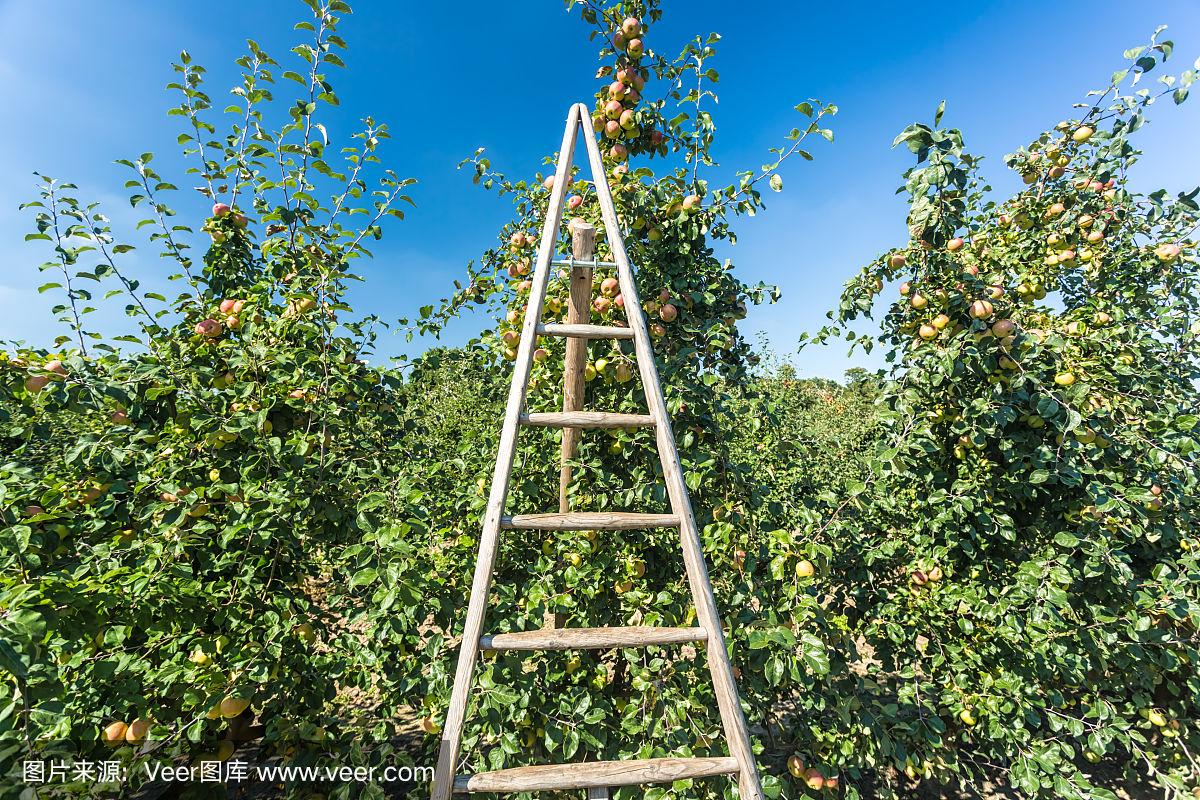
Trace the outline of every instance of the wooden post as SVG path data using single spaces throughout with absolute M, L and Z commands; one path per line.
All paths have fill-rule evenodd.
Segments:
M 582 411 L 585 387 L 584 370 L 587 362 L 588 340 L 573 337 L 567 339 L 564 376 L 564 412 Z M 593 269 L 576 266 L 571 269 L 567 324 L 589 324 L 591 319 Z M 570 461 L 575 458 L 583 431 L 576 427 L 564 427 L 562 435 L 560 478 L 560 513 L 568 513 L 568 489 L 571 477 Z M 592 261 L 594 257 L 596 228 L 580 218 L 575 218 L 568 225 L 572 235 L 572 254 L 576 261 Z

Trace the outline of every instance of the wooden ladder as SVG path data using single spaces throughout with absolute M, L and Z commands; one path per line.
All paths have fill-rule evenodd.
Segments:
M 524 792 L 546 790 L 587 789 L 589 798 L 604 798 L 610 787 L 640 785 L 719 775 L 736 775 L 740 800 L 764 799 L 709 577 L 654 359 L 650 339 L 597 142 L 590 128 L 590 111 L 581 103 L 570 108 L 543 228 L 485 515 L 458 663 L 435 771 L 431 800 L 449 800 L 452 792 Z M 700 642 L 704 645 L 730 756 L 701 758 L 663 758 L 521 767 L 470 775 L 456 773 L 464 721 L 479 650 L 543 650 L 623 648 Z M 698 628 L 618 627 L 579 629 L 553 627 L 536 631 L 485 635 L 482 627 L 502 529 L 570 530 L 619 530 L 677 527 Z M 520 426 L 562 427 L 564 462 L 573 455 L 582 428 L 653 426 L 671 508 L 670 514 L 568 512 L 565 489 L 570 477 L 568 465 L 561 470 L 560 513 L 505 515 L 505 507 Z M 581 411 L 586 339 L 632 339 L 649 415 L 632 415 Z M 573 224 L 573 259 L 563 262 L 554 260 L 576 142 L 581 129 L 614 263 L 600 264 L 589 258 L 595 231 L 590 226 Z M 524 402 L 538 336 L 569 337 L 563 413 L 524 413 Z M 615 267 L 629 327 L 597 326 L 589 323 L 593 267 Z M 555 265 L 572 268 L 568 324 L 541 324 L 543 305 L 551 270 Z

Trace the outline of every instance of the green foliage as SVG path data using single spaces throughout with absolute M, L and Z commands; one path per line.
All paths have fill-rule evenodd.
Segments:
M 1005 160 L 1029 187 L 1003 203 L 992 199 L 958 131 L 914 124 L 898 137 L 918 158 L 906 176 L 912 243 L 867 266 L 847 287 L 831 335 L 848 331 L 852 319 L 870 313 L 885 282 L 903 278 L 900 301 L 887 304 L 880 340 L 897 366 L 881 397 L 884 427 L 868 489 L 835 514 L 829 529 L 841 545 L 834 564 L 862 655 L 861 709 L 837 728 L 847 773 L 855 777 L 890 764 L 912 777 L 974 785 L 1001 770 L 1023 797 L 1114 797 L 1113 789 L 1146 780 L 1177 797 L 1196 782 L 1200 585 L 1194 538 L 1197 488 L 1197 346 L 1196 193 L 1136 195 L 1127 182 L 1138 153 L 1131 142 L 1156 94 L 1124 88 L 1167 59 L 1171 43 L 1156 41 L 1127 55 L 1136 61 L 1084 104 L 1081 118 L 1063 122 Z M 1162 96 L 1180 82 L 1168 76 Z

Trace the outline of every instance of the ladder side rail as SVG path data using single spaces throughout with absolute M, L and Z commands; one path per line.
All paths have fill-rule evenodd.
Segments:
M 634 278 L 624 246 L 621 229 L 605 174 L 604 164 L 595 138 L 589 130 L 584 137 L 610 249 L 615 262 L 633 337 L 640 375 L 650 412 L 656 419 L 656 438 L 673 513 L 680 518 L 680 540 L 698 621 L 708 634 L 706 650 L 715 693 L 730 753 L 740 765 L 738 781 L 741 800 L 764 800 L 746 724 L 726 647 L 719 614 L 715 602 L 699 535 L 683 475 Z M 590 114 L 586 106 L 578 104 L 580 114 Z
M 547 210 L 512 380 L 482 532 L 455 678 L 435 769 L 431 800 L 450 800 L 453 789 L 465 714 L 469 698 L 499 540 L 500 522 L 504 509 L 515 452 L 519 418 L 523 409 L 538 327 L 550 271 L 550 263 L 555 251 L 575 145 L 580 128 L 580 105 L 574 105 L 570 110 L 556 168 L 555 186 Z

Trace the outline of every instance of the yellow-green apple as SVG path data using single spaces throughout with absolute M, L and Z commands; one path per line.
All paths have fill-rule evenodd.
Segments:
M 1072 134 L 1073 141 L 1077 143 L 1083 143 L 1088 141 L 1094 134 L 1094 129 L 1085 125 L 1076 129 Z
M 638 58 L 644 53 L 644 44 L 640 38 L 635 38 L 628 41 L 626 52 L 631 58 Z
M 600 285 L 600 291 L 602 295 L 610 297 L 615 296 L 619 289 L 619 282 L 615 277 L 604 278 Z

